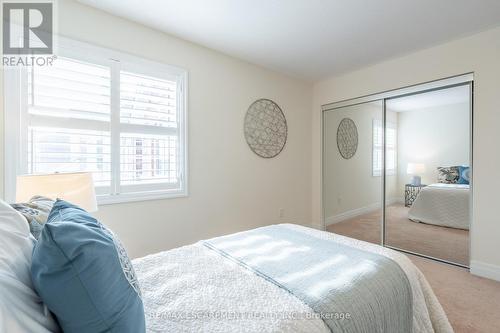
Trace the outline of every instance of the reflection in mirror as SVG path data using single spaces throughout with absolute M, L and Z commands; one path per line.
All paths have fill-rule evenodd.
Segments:
M 339 234 L 378 244 L 381 244 L 382 192 L 382 126 L 383 106 L 381 101 L 372 102 L 345 107 L 323 112 L 323 202 L 324 218 L 327 230 Z M 354 138 L 353 123 L 357 133 L 357 147 L 352 155 Z
M 388 180 L 386 194 L 385 245 L 468 266 L 469 257 L 470 192 L 469 185 L 470 145 L 470 94 L 468 85 L 444 89 L 386 100 L 387 123 L 386 170 Z

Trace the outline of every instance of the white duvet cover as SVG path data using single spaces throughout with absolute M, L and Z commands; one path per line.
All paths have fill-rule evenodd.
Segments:
M 409 219 L 418 222 L 461 229 L 469 229 L 470 219 L 470 190 L 469 185 L 455 184 L 444 184 L 438 183 L 423 187 L 411 207 L 408 213 Z
M 142 289 L 148 332 L 299 332 L 310 333 L 331 331 L 322 320 L 314 316 L 312 309 L 290 293 L 199 243 L 147 256 L 133 261 L 134 266 Z M 398 263 L 407 276 L 412 288 L 413 300 L 413 333 L 426 332 L 453 332 L 445 314 L 429 285 L 422 274 L 405 255 L 383 247 L 331 233 L 294 225 L 282 225 L 323 239 L 327 239 L 389 257 Z M 293 260 L 292 256 L 285 260 Z
M 32 283 L 30 270 L 33 250 L 35 240 L 31 234 L 26 219 L 8 204 L 0 199 L 0 332 L 31 333 L 40 333 L 59 332 L 60 330 L 54 318 L 35 291 Z

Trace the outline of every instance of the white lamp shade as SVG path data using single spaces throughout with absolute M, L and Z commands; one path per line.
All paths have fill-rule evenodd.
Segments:
M 16 202 L 26 202 L 36 195 L 44 196 L 55 200 L 57 198 L 65 200 L 82 208 L 89 212 L 97 211 L 97 206 L 92 174 L 85 172 L 77 173 L 61 173 L 38 175 L 22 175 L 17 177 L 16 194 Z
M 414 175 L 420 175 L 424 173 L 425 171 L 425 165 L 421 163 L 408 163 L 407 170 L 407 174 Z

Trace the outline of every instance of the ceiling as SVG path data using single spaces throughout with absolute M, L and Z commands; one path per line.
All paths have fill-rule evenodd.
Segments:
M 80 2 L 157 29 L 178 37 L 222 52 L 241 59 L 306 80 L 313 81 L 353 70 L 391 58 L 500 25 L 500 0 L 181 0 L 78 0 Z
M 470 94 L 468 85 L 465 85 L 456 87 L 438 90 L 392 99 L 387 101 L 387 109 L 397 112 L 409 111 L 434 107 L 438 107 L 448 105 L 454 105 L 464 103 L 469 103 L 469 98 Z

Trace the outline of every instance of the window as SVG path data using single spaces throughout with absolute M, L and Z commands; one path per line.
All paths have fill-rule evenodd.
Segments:
M 381 176 L 382 172 L 382 160 L 383 138 L 383 130 L 382 121 L 378 119 L 373 119 L 373 145 L 372 168 L 372 176 Z M 396 149 L 397 135 L 396 124 L 391 122 L 387 122 L 386 127 L 386 175 L 394 175 L 395 173 L 397 160 L 396 157 Z
M 12 70 L 6 75 L 7 123 L 20 126 L 6 126 L 7 155 L 20 157 L 6 161 L 6 192 L 8 199 L 13 199 L 15 191 L 15 174 L 27 174 L 87 171 L 92 171 L 99 203 L 107 203 L 186 195 L 186 111 L 186 72 L 180 69 L 80 43 L 63 40 L 60 47 L 60 53 L 53 66 L 31 67 Z

